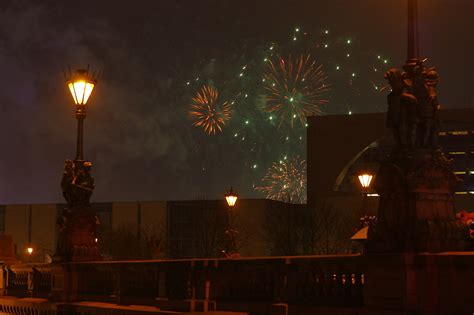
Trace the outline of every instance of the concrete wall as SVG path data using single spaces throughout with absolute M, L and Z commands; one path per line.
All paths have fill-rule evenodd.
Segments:
M 134 202 L 122 202 L 118 203 L 113 203 L 112 208 L 112 229 L 118 229 L 126 227 L 136 227 L 138 223 L 138 203 Z
M 234 210 L 235 225 L 239 232 L 239 238 L 241 247 L 239 252 L 243 256 L 264 256 L 269 254 L 268 247 L 265 243 L 263 232 L 263 228 L 265 217 L 265 210 L 268 205 L 266 199 L 259 199 L 245 200 L 239 199 L 236 204 Z
M 57 208 L 55 204 L 42 204 L 40 205 L 32 205 L 31 235 L 31 244 L 33 245 L 34 251 L 32 257 L 32 261 L 36 261 L 40 262 L 44 260 L 46 255 L 54 255 L 56 244 L 57 231 L 56 227 L 57 213 Z
M 13 236 L 12 237 L 15 249 L 15 253 L 18 255 L 25 256 L 26 254 L 26 248 L 29 242 L 29 213 L 30 205 L 7 205 L 5 212 L 5 234 Z
M 27 247 L 32 246 L 34 250 L 32 257 L 32 262 L 45 262 L 45 254 L 54 255 L 57 239 L 57 230 L 56 223 L 58 210 L 56 204 L 40 204 L 36 205 L 7 205 L 5 212 L 5 234 L 11 235 L 16 249 L 17 258 L 25 262 L 29 262 L 29 256 L 27 252 Z M 239 236 L 241 245 L 241 256 L 260 256 L 268 254 L 268 247 L 265 243 L 263 232 L 263 227 L 265 219 L 265 212 L 271 201 L 263 199 L 239 199 L 234 210 L 234 222 L 236 227 L 240 232 Z M 112 229 L 118 229 L 126 227 L 136 230 L 140 229 L 147 232 L 154 230 L 166 237 L 167 217 L 167 201 L 148 201 L 146 202 L 122 202 L 112 203 Z

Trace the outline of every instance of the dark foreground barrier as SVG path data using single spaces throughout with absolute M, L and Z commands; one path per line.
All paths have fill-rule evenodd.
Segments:
M 319 314 L 471 314 L 474 310 L 474 252 L 458 252 L 460 253 L 352 255 L 280 257 L 225 259 L 163 260 L 143 261 L 108 261 L 41 265 L 3 266 L 3 290 L 5 297 L 0 298 L 0 311 L 13 309 L 25 303 L 33 310 L 37 304 L 38 312 L 11 312 L 14 314 L 103 314 L 91 309 L 114 309 L 114 314 L 140 314 L 133 307 L 149 308 L 145 312 L 154 310 L 158 313 L 223 311 L 255 314 L 296 315 Z M 23 298 L 14 300 L 11 296 Z

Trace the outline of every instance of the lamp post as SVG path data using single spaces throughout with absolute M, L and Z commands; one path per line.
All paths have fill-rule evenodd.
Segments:
M 98 252 L 97 242 L 95 242 L 98 220 L 96 215 L 90 204 L 90 199 L 94 189 L 94 180 L 91 175 L 92 162 L 84 160 L 83 147 L 83 136 L 84 122 L 86 115 L 86 108 L 91 95 L 97 83 L 95 76 L 90 74 L 88 69 L 80 69 L 73 72 L 69 71 L 66 81 L 67 86 L 76 106 L 77 131 L 76 154 L 74 161 L 66 160 L 61 184 L 63 192 L 63 195 L 67 202 L 67 207 L 58 220 L 58 228 L 59 232 L 57 248 L 54 261 L 80 261 L 99 260 L 100 256 Z
M 70 74 L 70 78 L 67 80 L 67 84 L 74 101 L 76 105 L 76 117 L 78 122 L 77 131 L 76 154 L 75 161 L 80 161 L 84 160 L 83 155 L 83 129 L 84 121 L 86 117 L 86 106 L 88 101 L 97 82 L 98 81 L 88 74 L 88 70 L 80 69 L 73 74 Z
M 29 263 L 31 263 L 31 257 L 33 252 L 33 248 L 32 247 L 28 247 L 27 250 L 27 251 L 29 255 Z
M 367 215 L 368 207 L 368 192 L 371 182 L 374 176 L 368 173 L 363 173 L 358 176 L 359 182 L 362 188 L 363 194 L 363 211 L 365 211 L 365 215 Z
M 238 198 L 238 195 L 234 192 L 232 186 L 229 191 L 225 196 L 225 198 L 228 208 L 226 212 L 226 221 L 225 240 L 225 244 L 224 248 L 222 252 L 225 257 L 234 257 L 239 255 L 237 250 L 236 239 L 238 232 L 237 230 L 231 227 L 231 216 L 233 213 L 234 208 Z

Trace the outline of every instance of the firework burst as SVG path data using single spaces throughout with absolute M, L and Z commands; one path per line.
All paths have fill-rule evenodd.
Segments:
M 304 203 L 306 200 L 306 161 L 299 158 L 298 156 L 292 159 L 273 163 L 262 180 L 262 185 L 255 188 L 256 190 L 265 194 L 267 198 L 281 201 L 297 203 Z
M 325 83 L 327 78 L 322 69 L 322 65 L 318 65 L 309 54 L 305 55 L 303 54 L 296 58 L 292 58 L 290 54 L 287 59 L 279 56 L 274 60 L 268 60 L 263 79 L 264 84 L 264 88 L 267 94 L 264 109 L 267 112 L 276 114 L 279 118 L 279 127 L 285 121 L 289 121 L 293 128 L 294 120 L 298 119 L 303 126 L 306 122 L 306 116 L 321 114 L 322 112 L 320 107 L 328 102 L 324 95 L 329 91 L 329 85 Z
M 193 126 L 202 127 L 207 134 L 215 134 L 222 131 L 226 121 L 230 120 L 231 114 L 231 107 L 228 102 L 224 102 L 220 105 L 218 101 L 219 95 L 217 89 L 212 86 L 204 85 L 192 99 L 191 109 L 189 113 L 194 119 Z

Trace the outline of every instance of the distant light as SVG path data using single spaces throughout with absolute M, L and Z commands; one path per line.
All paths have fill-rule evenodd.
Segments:
M 350 54 L 348 52 L 346 56 L 349 57 L 350 57 Z
M 294 100 L 294 98 L 292 97 L 288 100 L 291 102 L 295 101 Z
M 299 32 L 300 29 L 298 27 L 294 29 L 296 30 L 294 31 Z
M 249 97 L 248 96 L 248 94 L 245 94 L 245 98 Z
M 356 73 L 352 73 L 352 77 L 355 77 L 356 75 Z
M 308 127 L 308 125 L 309 124 L 305 123 L 305 127 Z
M 190 84 L 189 80 L 186 84 L 186 85 L 190 85 Z
M 247 66 L 246 65 L 242 67 L 242 70 L 245 70 Z
M 340 70 L 340 66 L 336 66 L 336 70 Z
M 388 62 L 388 60 L 384 60 L 384 63 L 387 64 Z
M 352 115 L 352 111 L 350 111 L 349 110 L 348 115 Z
M 351 39 L 348 39 L 347 42 L 347 44 L 351 44 Z
M 297 40 L 296 35 L 294 38 L 293 36 L 293 41 L 296 41 Z
M 225 199 L 229 207 L 232 208 L 234 207 L 238 198 L 238 195 L 234 193 L 234 192 L 231 186 L 229 193 L 225 194 Z
M 271 116 L 270 115 L 269 120 L 272 120 L 274 118 Z
M 329 30 L 325 30 L 325 34 L 329 34 Z
M 33 252 L 33 248 L 32 247 L 28 247 L 27 250 L 27 251 L 30 256 Z
M 234 137 L 237 137 L 238 135 L 238 133 L 236 133 L 235 132 Z
M 272 46 L 268 49 L 273 50 L 274 46 Z
M 240 73 L 239 76 L 242 77 L 243 75 L 243 73 Z
M 264 58 L 264 62 L 267 62 L 268 60 L 268 58 Z
M 293 118 L 296 118 L 298 116 L 295 114 L 294 113 Z
M 365 173 L 358 176 L 358 178 L 360 183 L 363 188 L 367 188 L 369 187 L 371 182 L 373 178 L 373 175 Z
M 379 55 L 376 57 L 379 59 L 381 59 L 381 56 Z
M 253 169 L 256 169 L 257 168 L 257 164 L 254 164 L 253 167 Z
M 324 44 L 324 48 L 328 48 L 328 44 Z
M 249 121 L 247 120 L 246 119 L 245 124 L 249 124 Z

